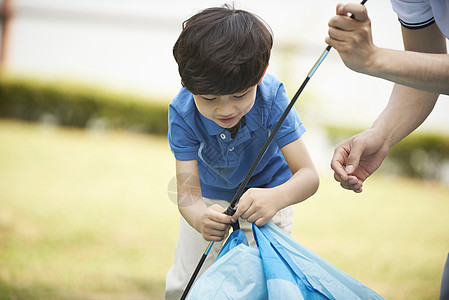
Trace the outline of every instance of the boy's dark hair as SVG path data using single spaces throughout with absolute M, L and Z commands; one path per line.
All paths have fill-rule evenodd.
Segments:
M 173 49 L 173 54 L 177 63 L 183 86 L 192 93 L 196 95 L 226 95 L 241 92 L 257 84 L 262 77 L 269 61 L 273 40 L 271 31 L 264 21 L 255 15 L 243 10 L 238 10 L 226 5 L 227 6 L 206 9 L 183 22 L 183 29 Z

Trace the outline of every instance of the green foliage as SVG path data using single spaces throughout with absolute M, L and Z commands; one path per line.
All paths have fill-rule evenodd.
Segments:
M 396 163 L 402 173 L 412 177 L 435 179 L 439 179 L 442 176 L 441 171 L 442 170 L 441 166 L 445 163 L 449 163 L 449 136 L 429 133 L 421 133 L 417 134 L 413 134 L 391 148 L 388 159 Z
M 127 95 L 110 94 L 86 88 L 60 85 L 49 85 L 23 80 L 10 80 L 1 79 L 0 84 L 0 117 L 32 121 L 47 122 L 65 126 L 100 129 L 120 129 L 165 135 L 168 127 L 167 119 L 168 109 L 166 103 L 154 102 L 140 98 Z
M 328 125 L 324 127 L 328 138 L 331 144 L 338 144 L 349 138 L 354 135 L 364 130 L 360 128 L 356 128 L 337 126 Z
M 444 169 L 440 167 L 445 164 L 449 164 L 449 136 L 441 133 L 423 133 L 413 133 L 391 148 L 387 157 L 385 165 L 385 169 L 396 172 L 401 175 L 418 178 L 435 179 L 441 179 L 444 175 Z M 347 128 L 332 126 L 328 126 L 326 129 L 328 137 L 333 144 L 338 144 L 352 136 L 362 131 L 362 129 Z

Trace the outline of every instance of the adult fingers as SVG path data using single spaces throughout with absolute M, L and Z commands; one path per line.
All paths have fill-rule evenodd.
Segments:
M 350 17 L 357 21 L 363 22 L 367 20 L 368 19 L 368 15 L 366 7 L 364 5 L 355 3 L 350 3 L 346 4 L 338 4 L 336 10 L 337 15 L 346 16 Z
M 348 174 L 353 174 L 357 169 L 359 165 L 361 156 L 362 156 L 366 149 L 366 145 L 364 143 L 358 142 L 354 142 L 354 140 L 351 144 L 351 147 L 348 155 L 346 161 L 345 168 L 345 172 Z
M 363 181 L 357 177 L 353 175 L 346 175 L 344 179 L 335 172 L 334 173 L 334 179 L 338 182 L 339 182 L 341 186 L 347 189 L 358 189 L 363 185 Z
M 352 185 L 348 185 L 341 183 L 340 182 L 341 187 L 345 188 L 343 189 L 351 190 L 357 193 L 361 193 L 362 191 L 362 186 Z
M 337 182 L 341 182 L 340 183 L 345 181 L 345 179 L 341 179 L 343 178 L 336 172 L 334 172 L 334 178 Z
M 357 192 L 361 192 L 361 188 L 363 184 L 363 181 L 352 174 L 358 165 L 360 159 L 360 155 L 358 156 L 359 158 L 356 157 L 360 151 L 358 148 L 352 150 L 352 155 L 350 150 L 348 150 L 348 142 L 345 142 L 337 147 L 334 152 L 331 162 L 331 167 L 334 171 L 334 178 L 343 188 Z M 351 159 L 348 158 L 351 156 Z
M 347 156 L 348 158 L 348 153 L 344 146 L 343 145 L 339 145 L 334 151 L 333 158 L 332 156 L 331 163 L 331 167 L 333 171 L 334 169 L 334 179 L 340 182 L 348 179 L 348 175 L 345 169 L 346 162 Z
M 329 37 L 328 39 L 332 42 L 339 41 L 343 41 L 347 40 L 352 36 L 354 31 L 359 30 L 364 23 L 369 20 L 366 9 L 363 5 L 355 4 L 349 4 L 347 5 L 341 5 L 337 6 L 337 15 L 331 18 L 328 23 L 329 29 L 328 33 Z
M 326 43 L 332 43 L 336 45 L 337 47 L 338 43 L 345 42 L 348 38 L 349 35 L 350 37 L 350 31 L 348 36 L 348 31 L 346 31 L 336 27 L 329 27 L 328 32 L 328 37 L 325 38 Z
M 342 187 L 349 190 L 352 190 L 356 191 L 361 190 L 361 189 L 363 185 L 363 181 L 358 178 L 354 176 L 348 176 L 348 180 L 340 181 L 339 180 L 341 187 Z

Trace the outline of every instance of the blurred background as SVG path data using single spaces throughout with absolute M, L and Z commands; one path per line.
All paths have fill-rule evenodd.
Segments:
M 327 22 L 335 14 L 336 0 L 225 1 L 61 0 L 1 0 L 0 145 L 0 299 L 159 299 L 163 297 L 164 277 L 171 264 L 177 236 L 178 212 L 170 197 L 173 192 L 174 162 L 166 138 L 168 104 L 181 87 L 176 65 L 171 52 L 184 20 L 202 9 L 227 3 L 256 13 L 270 25 L 274 33 L 275 42 L 268 71 L 285 83 L 288 92 L 292 96 L 326 46 Z M 442 270 L 449 247 L 449 226 L 446 215 L 449 210 L 449 96 L 442 96 L 428 119 L 416 132 L 394 147 L 380 170 L 366 182 L 364 192 L 359 195 L 343 190 L 333 180 L 329 164 L 335 146 L 352 135 L 368 127 L 387 104 L 393 83 L 352 72 L 345 67 L 336 51 L 332 50 L 306 88 L 296 107 L 308 130 L 304 139 L 321 175 L 321 189 L 309 200 L 297 206 L 293 236 L 315 252 L 386 297 L 394 299 L 434 299 L 438 296 Z M 389 1 L 367 1 L 376 46 L 402 49 L 400 25 Z

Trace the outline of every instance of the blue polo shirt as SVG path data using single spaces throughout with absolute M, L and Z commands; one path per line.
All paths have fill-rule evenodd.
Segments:
M 254 106 L 242 119 L 240 127 L 236 135 L 232 139 L 230 132 L 200 114 L 196 107 L 192 94 L 183 87 L 179 93 L 172 101 L 169 106 L 169 125 L 168 138 L 171 150 L 177 160 L 185 161 L 190 160 L 197 160 L 201 186 L 202 196 L 215 199 L 231 201 L 272 130 L 290 102 L 289 98 L 282 83 L 273 76 L 266 74 L 257 89 L 256 97 Z M 293 108 L 286 118 L 249 181 L 247 187 L 274 187 L 284 183 L 293 176 L 280 150 L 284 146 L 298 139 L 306 131 L 295 109 Z

